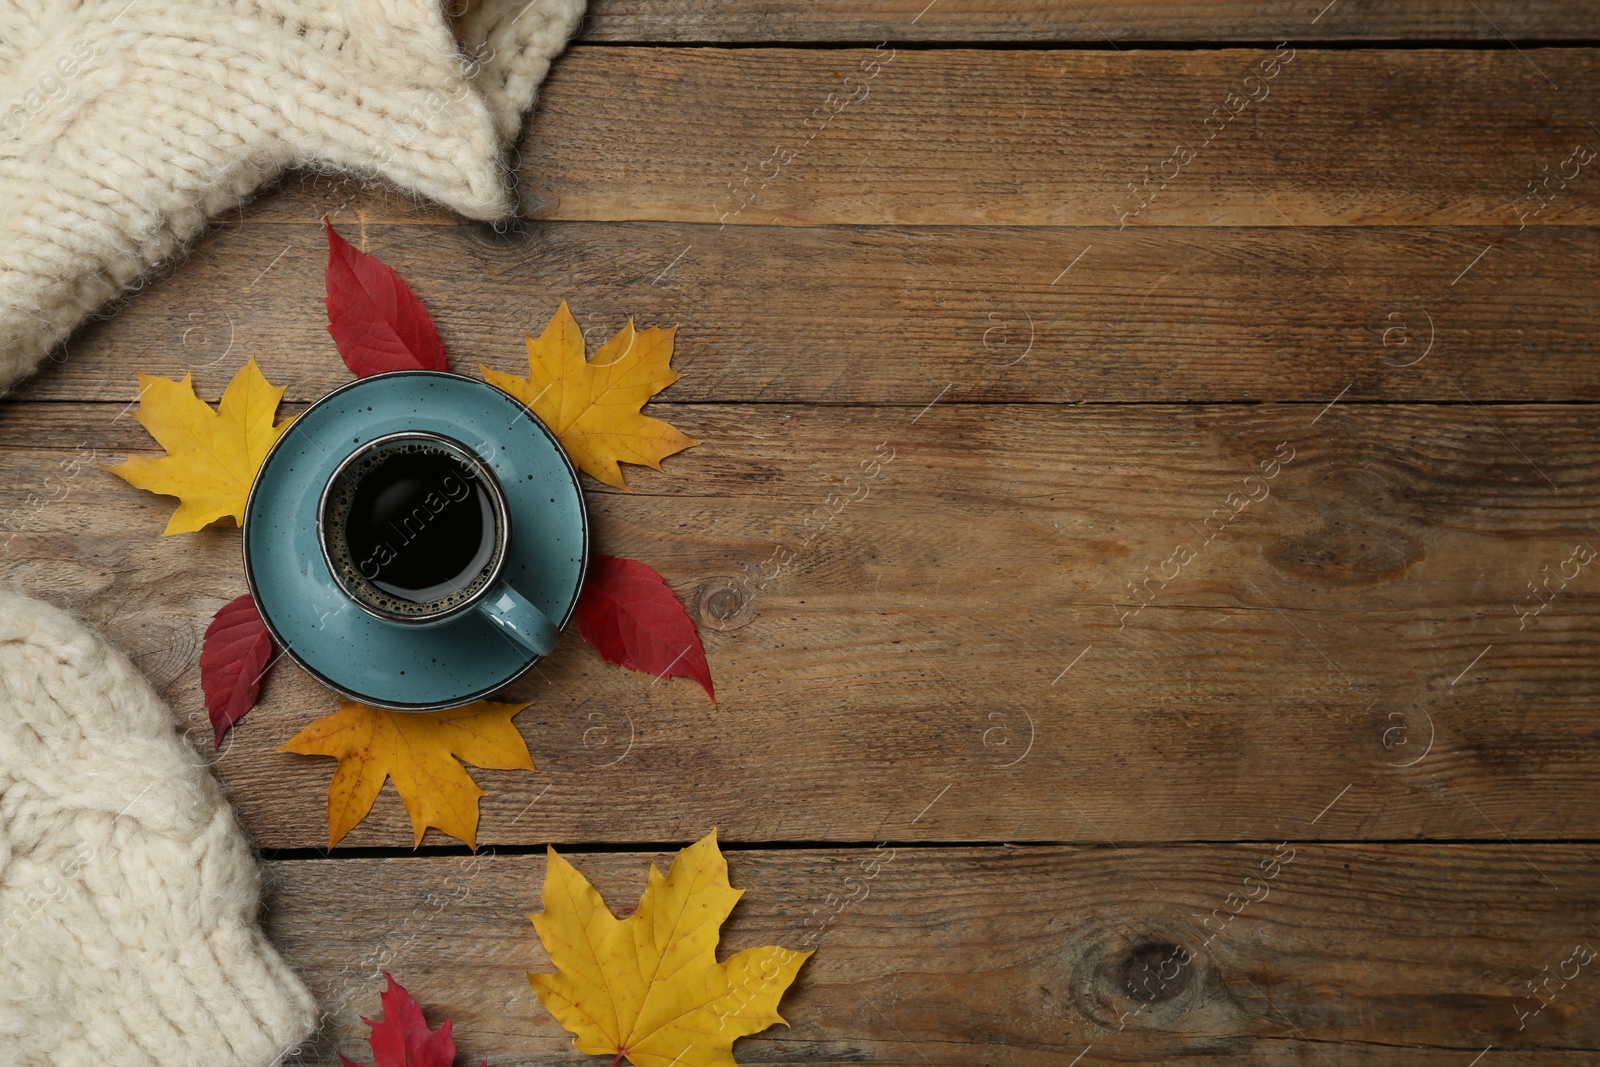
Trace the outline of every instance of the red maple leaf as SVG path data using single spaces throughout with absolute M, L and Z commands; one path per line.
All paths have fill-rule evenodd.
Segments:
M 396 272 L 376 258 L 359 251 L 343 238 L 323 219 L 330 250 L 325 276 L 328 330 L 348 367 L 359 377 L 402 369 L 448 370 L 446 359 L 435 325 L 425 307 Z
M 698 681 L 715 703 L 712 680 L 701 642 L 691 619 L 659 573 L 637 561 L 597 554 L 591 558 L 588 573 L 574 616 L 580 635 L 609 662 L 661 677 L 684 676 Z
M 214 729 L 216 747 L 220 748 L 223 735 L 255 705 L 263 675 L 273 659 L 274 645 L 273 640 L 250 594 L 245 594 L 229 602 L 215 614 L 205 633 L 200 661 L 202 686 L 209 716 Z
M 382 972 L 388 984 L 381 997 L 384 1018 L 380 1021 L 361 1018 L 372 1029 L 368 1039 L 374 1058 L 373 1067 L 453 1067 L 456 1051 L 452 1036 L 452 1022 L 448 1017 L 437 1031 L 429 1031 L 420 1007 L 404 988 L 397 983 L 388 972 Z M 342 1067 L 364 1067 L 340 1054 Z

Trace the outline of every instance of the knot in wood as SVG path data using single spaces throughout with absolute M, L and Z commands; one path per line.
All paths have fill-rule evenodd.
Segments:
M 1139 943 L 1112 964 L 1112 979 L 1124 997 L 1154 1007 L 1177 999 L 1192 981 L 1193 969 L 1189 953 L 1179 946 L 1166 941 L 1154 940 Z
M 1205 959 L 1180 943 L 1178 938 L 1158 928 L 1135 934 L 1123 928 L 1089 933 L 1073 975 L 1074 997 L 1085 1014 L 1103 1025 L 1118 1029 L 1160 1027 L 1171 1023 L 1195 1007 L 1207 982 Z
M 120 615 L 108 628 L 118 645 L 158 691 L 165 692 L 174 687 L 191 668 L 198 656 L 200 640 L 195 624 L 191 618 L 161 609 L 137 610 Z
M 729 630 L 745 625 L 754 618 L 753 593 L 736 579 L 731 577 L 715 577 L 700 585 L 693 599 L 693 609 L 698 622 L 715 630 Z

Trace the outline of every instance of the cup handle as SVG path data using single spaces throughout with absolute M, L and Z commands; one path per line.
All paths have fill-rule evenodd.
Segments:
M 478 610 L 504 633 L 523 646 L 541 656 L 546 655 L 554 649 L 559 636 L 558 628 L 544 613 L 507 585 L 503 584 L 478 604 Z

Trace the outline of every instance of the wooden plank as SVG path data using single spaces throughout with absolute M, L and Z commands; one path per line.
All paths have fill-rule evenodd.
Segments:
M 1600 904 L 1600 852 L 1593 846 L 1262 845 L 1107 849 L 1036 848 L 744 851 L 729 853 L 732 882 L 747 891 L 723 932 L 722 953 L 769 944 L 798 949 L 810 921 L 824 936 L 781 1006 L 790 1026 L 741 1040 L 734 1048 L 740 1064 L 874 1064 L 1027 1067 L 1120 1064 L 1393 1064 L 1463 1067 L 1487 1047 L 1520 1063 L 1574 1065 L 1593 1062 L 1600 1033 L 1594 962 L 1578 965 L 1600 942 L 1585 918 Z M 540 910 L 543 856 L 444 858 L 280 862 L 268 865 L 272 936 L 308 979 L 329 1019 L 321 1036 L 296 1063 L 324 1067 L 367 1050 L 360 1014 L 375 1015 L 386 969 L 423 1003 L 433 1026 L 450 1015 L 463 1064 L 589 1064 L 530 993 L 524 974 L 550 968 L 526 913 Z M 650 862 L 666 866 L 671 853 L 568 855 L 618 911 L 635 905 Z M 1528 992 L 1544 983 L 1546 1007 Z
M 1593 406 L 1139 406 L 951 405 L 917 408 L 659 405 L 655 411 L 703 443 L 655 472 L 630 472 L 633 494 L 589 487 L 597 550 L 645 560 L 667 576 L 700 625 L 719 691 L 716 707 L 690 682 L 662 683 L 606 665 L 571 636 L 516 695 L 535 702 L 520 718 L 539 772 L 473 772 L 488 791 L 479 839 L 493 843 L 666 841 L 692 837 L 714 822 L 734 841 L 1089 841 L 1211 840 L 1291 834 L 1338 839 L 1592 837 L 1600 793 L 1600 732 L 1595 723 L 1600 586 L 1574 546 L 1600 544 L 1591 509 L 1600 457 Z M 159 539 L 172 503 L 134 490 L 85 461 L 153 448 L 114 405 L 13 405 L 0 420 L 0 513 L 15 525 L 4 552 L 6 579 L 83 612 L 151 674 L 196 740 L 208 737 L 197 684 L 197 643 L 212 612 L 243 589 L 235 530 Z M 324 796 L 333 763 L 274 749 L 335 701 L 296 670 L 282 668 L 218 762 L 253 834 L 266 847 L 312 847 L 324 842 Z M 399 802 L 387 792 L 349 845 L 410 845 L 410 831 Z
M 784 4 L 761 0 L 592 0 L 577 39 L 583 42 L 710 42 L 734 44 L 824 42 L 1064 42 L 1101 46 L 1107 42 L 1200 41 L 1481 41 L 1594 38 L 1600 35 L 1600 8 L 1591 2 L 1485 3 L 1479 9 L 1435 0 L 1364 0 L 1242 3 L 1237 0 L 1144 0 L 1137 2 L 1080 2 L 1066 7 L 1043 0 L 882 0 L 867 7 L 836 0 Z
M 1130 228 L 1126 229 L 707 227 L 658 224 L 537 223 L 510 243 L 479 227 L 348 226 L 349 234 L 408 278 L 434 315 L 457 368 L 474 373 L 478 362 L 527 373 L 523 335 L 537 332 L 566 298 L 596 347 L 632 314 L 643 324 L 680 324 L 675 365 L 687 375 L 664 396 L 675 401 L 784 401 L 923 405 L 945 389 L 944 401 L 1071 402 L 1238 400 L 1344 401 L 1585 400 L 1600 398 L 1600 367 L 1587 340 L 1600 330 L 1600 245 L 1594 228 Z M 133 401 L 137 370 L 178 379 L 192 370 L 200 394 L 215 399 L 248 353 L 296 400 L 309 401 L 350 379 L 326 332 L 321 228 L 247 224 L 223 228 L 200 243 L 174 276 L 152 283 L 112 319 L 82 328 L 22 396 L 28 399 Z
M 1554 49 L 1482 52 L 1415 50 L 1293 51 L 1273 50 L 1139 51 L 900 50 L 888 64 L 868 50 L 581 49 L 555 68 L 520 155 L 525 195 L 548 218 L 754 224 L 1115 225 L 1138 205 L 1129 182 L 1149 197 L 1163 175 L 1170 180 L 1131 225 L 1230 225 L 1519 224 L 1518 197 L 1597 135 L 1584 121 L 1600 85 L 1593 51 Z M 1600 214 L 1593 176 L 1569 163 L 1566 189 L 1557 178 L 1541 221 L 1591 225 Z
M 577 47 L 555 65 L 518 152 L 524 214 L 555 220 L 690 222 L 717 225 L 941 225 L 1159 226 L 1593 225 L 1600 216 L 1594 169 L 1573 159 L 1574 146 L 1600 147 L 1587 118 L 1600 84 L 1593 50 L 1531 47 L 1519 50 L 1322 50 L 1276 50 L 901 50 L 845 49 Z M 257 210 L 309 222 L 352 196 L 349 188 L 332 197 L 276 199 Z M 408 210 L 398 195 L 347 203 L 350 210 Z M 1551 184 L 1535 200 L 1529 186 L 1549 177 Z M 410 221 L 443 220 L 424 211 Z

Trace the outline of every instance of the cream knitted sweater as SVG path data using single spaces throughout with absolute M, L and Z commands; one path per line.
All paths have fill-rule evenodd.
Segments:
M 316 1020 L 311 997 L 255 926 L 258 889 L 256 868 L 229 806 L 198 755 L 177 735 L 171 713 L 127 660 L 72 618 L 35 600 L 0 591 L 0 992 L 0 1063 L 13 1067 L 262 1067 L 308 1035 Z
M 0 392 L 31 371 L 77 324 L 199 233 L 208 219 L 229 210 L 288 165 L 321 165 L 389 179 L 475 219 L 495 219 L 513 209 L 503 159 L 550 61 L 576 28 L 585 0 L 444 0 L 366 0 L 0 0 Z

